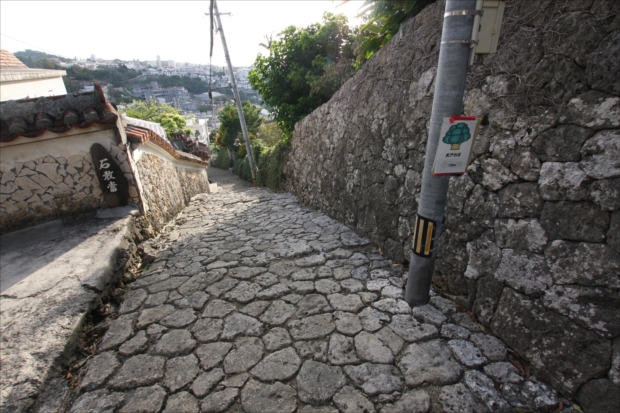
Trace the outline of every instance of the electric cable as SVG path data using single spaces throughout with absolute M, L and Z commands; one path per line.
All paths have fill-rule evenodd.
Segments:
M 57 56 L 65 58 L 61 54 L 57 53 L 51 51 L 32 44 L 15 38 L 11 36 L 7 35 L 3 33 L 0 33 L 0 35 L 4 36 L 11 39 L 30 46 L 40 50 L 51 54 Z

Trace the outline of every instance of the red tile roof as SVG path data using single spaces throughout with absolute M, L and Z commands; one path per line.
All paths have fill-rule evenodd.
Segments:
M 171 138 L 173 138 L 176 140 L 181 140 L 187 149 L 189 153 L 198 157 L 206 161 L 206 160 L 210 159 L 210 151 L 208 145 L 199 142 L 191 139 L 189 136 L 182 132 L 179 132 L 171 134 Z
M 164 128 L 158 123 L 141 119 L 130 117 L 125 113 L 122 116 L 126 121 L 129 124 L 151 130 L 161 137 L 167 140 L 167 136 Z
M 31 138 L 40 136 L 47 131 L 58 133 L 64 133 L 74 127 L 81 128 L 87 128 L 95 124 L 109 124 L 117 122 L 118 115 L 110 103 L 106 101 L 100 85 L 96 83 L 94 92 L 28 99 L 0 102 L 0 142 L 9 142 L 20 136 Z
M 198 164 L 203 166 L 207 166 L 208 162 L 196 156 L 179 152 L 173 148 L 169 141 L 161 137 L 150 129 L 130 124 L 125 129 L 128 140 L 133 143 L 144 144 L 149 140 L 168 152 L 172 156 L 176 159 L 182 160 Z
M 4 49 L 0 49 L 0 69 L 29 69 L 26 65 L 7 50 Z

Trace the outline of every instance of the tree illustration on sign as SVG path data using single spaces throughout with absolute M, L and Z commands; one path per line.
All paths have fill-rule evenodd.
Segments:
M 468 125 L 465 123 L 460 123 L 451 126 L 443 138 L 442 141 L 447 144 L 451 145 L 451 150 L 459 150 L 460 144 L 470 139 L 471 135 Z

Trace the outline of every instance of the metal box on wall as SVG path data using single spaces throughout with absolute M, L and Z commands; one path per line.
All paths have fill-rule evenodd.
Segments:
M 477 35 L 478 44 L 475 47 L 475 54 L 489 54 L 496 53 L 501 26 L 505 5 L 505 1 L 497 0 L 484 0 L 482 6 L 483 14 L 480 19 L 479 28 Z

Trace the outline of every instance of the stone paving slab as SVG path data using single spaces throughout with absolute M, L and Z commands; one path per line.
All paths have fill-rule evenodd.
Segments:
M 335 220 L 301 206 L 294 196 L 234 183 L 229 175 L 217 194 L 196 196 L 182 213 L 155 239 L 144 243 L 145 250 L 157 257 L 130 289 L 120 317 L 113 324 L 103 342 L 114 343 L 87 363 L 72 405 L 67 410 L 76 413 L 94 409 L 113 411 L 172 412 L 464 412 L 553 411 L 558 404 L 558 394 L 548 386 L 531 378 L 526 380 L 508 360 L 504 343 L 485 333 L 466 313 L 458 313 L 453 302 L 434 295 L 429 305 L 413 310 L 401 299 L 405 269 L 384 258 L 375 246 Z M 131 334 L 119 334 L 122 325 L 130 326 Z M 210 173 L 211 178 L 218 182 L 218 173 Z
M 125 209 L 121 218 L 112 211 L 105 211 L 106 219 L 95 218 L 95 214 L 85 214 L 62 220 L 55 221 L 0 236 L 2 248 L 0 256 L 0 358 L 2 369 L 0 376 L 0 412 L 21 412 L 31 407 L 41 395 L 42 384 L 53 375 L 60 379 L 53 380 L 56 386 L 50 401 L 51 405 L 60 404 L 69 392 L 57 369 L 84 319 L 104 288 L 109 284 L 118 260 L 118 253 L 124 245 L 131 212 Z M 87 384 L 87 388 L 96 388 L 107 376 Z M 126 333 L 126 339 L 134 335 L 132 325 Z

